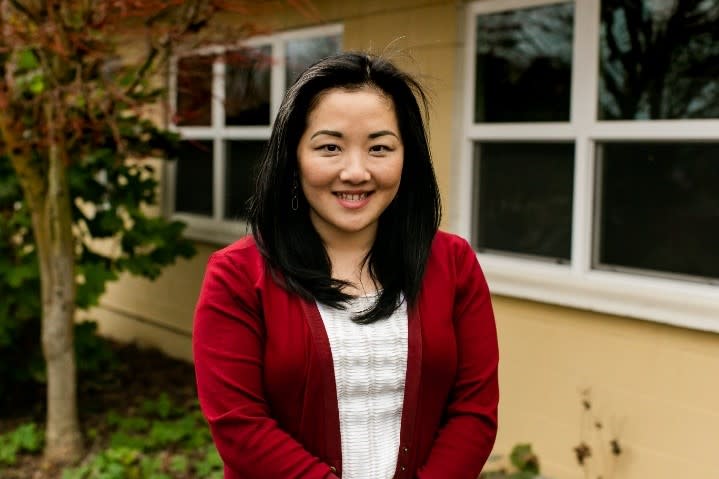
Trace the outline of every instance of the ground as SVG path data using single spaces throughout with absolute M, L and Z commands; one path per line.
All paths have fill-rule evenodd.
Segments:
M 79 406 L 81 426 L 86 436 L 87 453 L 92 453 L 106 445 L 111 431 L 107 419 L 107 412 L 113 410 L 122 416 L 130 415 L 148 399 L 155 399 L 165 392 L 178 405 L 195 404 L 196 394 L 193 368 L 190 363 L 170 358 L 155 350 L 129 345 L 113 344 L 116 360 L 111 372 L 82 380 L 79 386 Z M 42 388 L 23 392 L 22 404 L 15 404 L 11 415 L 6 409 L 0 417 L 0 434 L 30 420 L 40 423 L 44 420 L 44 400 Z M 60 471 L 45 464 L 41 455 L 22 455 L 15 466 L 3 469 L 0 465 L 0 476 L 4 479 L 57 479 L 63 475 Z M 87 438 L 87 431 L 92 431 L 92 439 Z

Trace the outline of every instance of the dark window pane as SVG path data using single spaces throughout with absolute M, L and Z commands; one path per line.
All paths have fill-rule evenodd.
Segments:
M 182 141 L 176 168 L 175 211 L 213 216 L 213 142 L 209 140 L 189 140 Z
M 618 266 L 663 272 L 714 278 L 719 278 L 719 143 L 686 144 L 674 143 L 605 143 L 599 148 L 600 200 L 598 205 L 599 241 L 598 250 L 599 266 Z
M 601 13 L 600 50 L 599 118 L 607 120 L 706 118 L 719 118 L 719 0 L 691 1 L 686 0 L 668 1 L 659 0 L 615 1 L 602 1 Z
M 478 210 L 475 242 L 478 249 L 540 256 L 560 260 L 570 260 L 573 191 L 574 144 L 536 143 L 498 143 L 475 144 L 475 156 L 477 164 Z
M 213 56 L 207 55 L 203 56 L 192 56 L 179 58 L 177 68 L 177 110 L 174 123 L 181 126 L 209 126 L 211 122 L 211 115 L 212 67 L 214 60 Z
M 475 107 L 474 122 L 517 122 L 568 121 L 570 115 L 571 65 L 574 9 L 572 4 L 561 3 L 553 5 L 477 16 Z
M 258 166 L 267 145 L 266 141 L 245 140 L 241 141 L 226 141 L 226 188 L 225 217 L 232 220 L 247 217 L 247 203 L 254 192 Z
M 225 96 L 225 124 L 231 126 L 270 125 L 270 98 L 271 48 L 268 46 L 255 49 L 242 49 L 228 52 L 225 57 L 226 63 Z
M 340 35 L 291 40 L 286 43 L 286 87 L 291 86 L 297 78 L 307 67 L 321 59 L 336 53 L 340 52 Z

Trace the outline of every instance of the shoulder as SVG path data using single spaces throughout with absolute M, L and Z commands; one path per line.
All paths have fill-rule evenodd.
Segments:
M 470 257 L 476 258 L 475 252 L 467 240 L 458 235 L 440 230 L 438 230 L 433 240 L 430 253 L 430 256 L 438 255 L 443 258 L 452 257 L 454 258 L 472 256 Z
M 449 283 L 454 283 L 470 271 L 481 274 L 481 269 L 479 266 L 476 253 L 468 241 L 464 238 L 458 235 L 442 231 L 438 231 L 433 240 L 426 268 L 426 275 L 432 278 L 442 278 Z
M 228 245 L 214 252 L 212 256 L 217 257 L 233 258 L 240 260 L 247 260 L 260 257 L 261 259 L 261 254 L 252 235 L 247 235 Z
M 232 276 L 241 276 L 256 283 L 264 273 L 264 260 L 254 239 L 250 234 L 223 248 L 216 251 L 211 255 L 208 261 L 208 272 L 211 272 L 220 270 Z

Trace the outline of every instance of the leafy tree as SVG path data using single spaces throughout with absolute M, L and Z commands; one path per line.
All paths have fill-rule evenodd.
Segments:
M 0 347 L 20 340 L 32 345 L 32 335 L 40 332 L 47 379 L 47 411 L 45 457 L 59 463 L 80 457 L 82 450 L 77 411 L 75 356 L 73 346 L 73 316 L 76 307 L 84 308 L 96 304 L 108 281 L 116 279 L 122 271 L 155 279 L 163 267 L 194 252 L 192 245 L 182 238 L 183 225 L 147 214 L 147 207 L 156 203 L 158 186 L 148 157 L 173 159 L 178 145 L 177 137 L 151 120 L 152 108 L 163 102 L 164 89 L 157 81 L 174 46 L 216 41 L 206 27 L 215 13 L 224 9 L 247 15 L 253 2 L 209 0 L 0 0 L 0 270 L 4 279 L 0 283 Z M 128 38 L 146 38 L 146 52 L 134 62 L 121 55 L 120 43 Z M 253 29 L 241 22 L 230 38 L 238 39 Z M 0 374 L 13 368 L 5 363 Z M 41 316 L 41 327 L 34 326 Z

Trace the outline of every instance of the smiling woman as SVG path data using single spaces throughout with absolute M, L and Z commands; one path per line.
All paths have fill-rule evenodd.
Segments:
M 327 251 L 332 267 L 332 277 L 347 282 L 346 292 L 366 293 L 378 287 L 366 267 L 358 267 L 374 243 L 379 217 L 394 199 L 398 191 L 402 172 L 404 153 L 393 103 L 381 90 L 365 86 L 355 90 L 335 89 L 323 93 L 308 116 L 306 129 L 299 142 L 297 154 L 300 183 L 309 207 L 309 216 Z M 350 244 L 355 246 L 356 255 L 344 254 Z
M 225 478 L 250 479 L 391 479 L 476 479 L 492 448 L 497 429 L 497 339 L 488 288 L 473 250 L 464 239 L 439 231 L 440 205 L 419 99 L 426 103 L 420 84 L 386 60 L 364 54 L 347 53 L 324 59 L 303 72 L 284 98 L 260 169 L 250 214 L 253 233 L 211 256 L 196 310 L 193 343 L 200 403 L 225 466 Z

